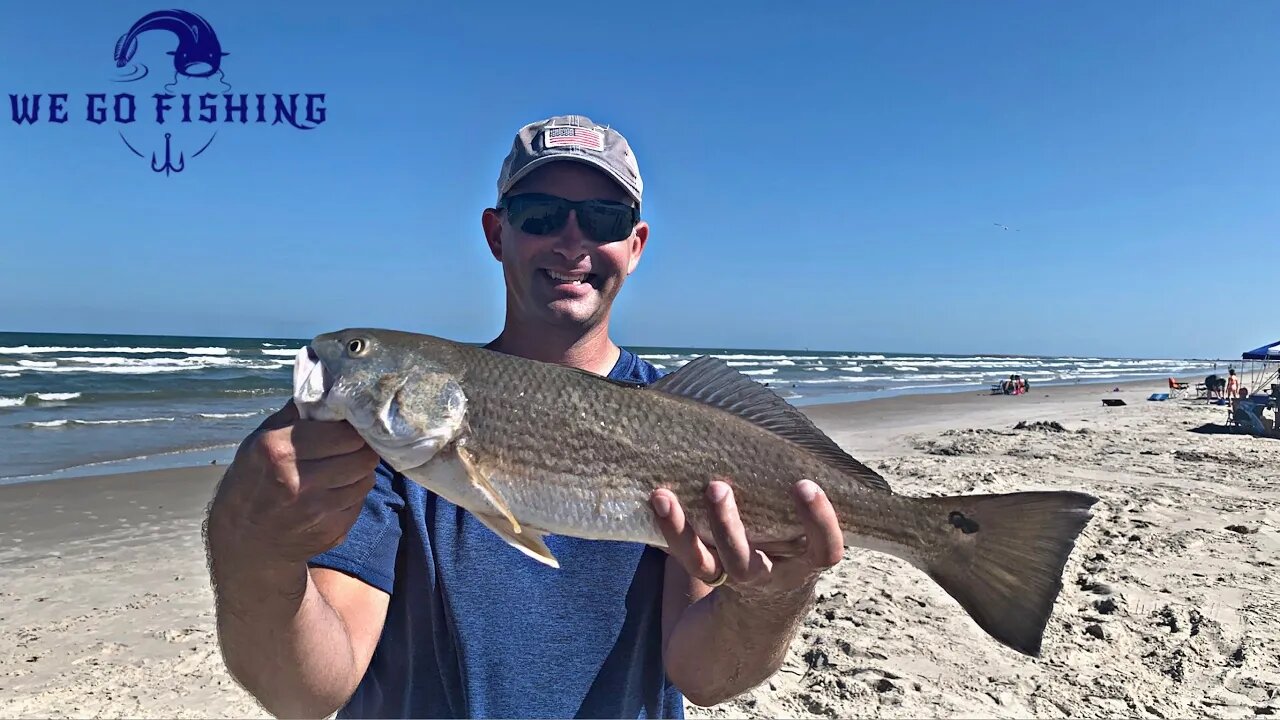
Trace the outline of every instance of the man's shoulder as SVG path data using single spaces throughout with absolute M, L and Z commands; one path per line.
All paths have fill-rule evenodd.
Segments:
M 661 378 L 663 374 L 656 366 L 634 352 L 624 347 L 620 347 L 621 354 L 613 370 L 609 375 L 609 379 L 645 384 L 649 384 Z

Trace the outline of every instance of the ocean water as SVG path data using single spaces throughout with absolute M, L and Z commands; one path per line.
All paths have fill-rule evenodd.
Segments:
M 0 483 L 115 471 L 230 461 L 239 441 L 289 398 L 293 354 L 305 341 L 294 338 L 225 338 L 60 334 L 0 333 Z M 661 369 L 672 371 L 700 354 L 715 355 L 797 405 L 871 398 L 897 394 L 983 389 L 1016 372 L 1035 385 L 1117 381 L 1213 371 L 1213 360 L 923 355 L 868 352 L 831 352 L 701 348 L 631 347 Z

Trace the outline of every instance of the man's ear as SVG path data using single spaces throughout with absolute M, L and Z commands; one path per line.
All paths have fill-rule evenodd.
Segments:
M 640 260 L 647 242 L 649 227 L 647 222 L 641 221 L 636 226 L 631 237 L 628 241 L 630 244 L 630 257 L 627 274 L 629 275 L 634 272 Z
M 502 220 L 500 211 L 493 208 L 486 208 L 482 214 L 482 228 L 490 251 L 494 258 L 500 262 L 502 261 Z

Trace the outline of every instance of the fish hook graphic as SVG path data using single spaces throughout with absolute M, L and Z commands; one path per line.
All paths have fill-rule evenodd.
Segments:
M 155 152 L 152 153 L 151 168 L 156 172 L 165 172 L 167 177 L 171 172 L 182 172 L 185 168 L 185 159 L 183 154 L 179 152 L 179 164 L 175 167 L 171 161 L 171 147 L 170 145 L 171 133 L 165 133 L 165 159 L 163 167 L 156 167 L 157 158 Z
M 166 165 L 171 172 L 181 172 L 185 167 L 185 157 L 181 152 L 179 158 L 179 166 L 174 167 L 171 162 L 170 136 L 166 133 Z M 121 139 L 129 150 L 139 158 L 146 159 L 145 155 L 133 146 L 122 133 L 118 133 Z M 193 154 L 193 158 L 201 155 L 212 143 L 217 136 L 216 131 L 203 146 Z M 157 158 L 153 152 L 152 159 L 152 169 L 156 172 L 167 171 L 165 166 L 157 168 L 156 165 Z

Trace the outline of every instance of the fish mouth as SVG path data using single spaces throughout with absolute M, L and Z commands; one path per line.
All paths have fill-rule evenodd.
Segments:
M 217 69 L 212 63 L 201 60 L 196 60 L 185 63 L 179 73 L 187 76 L 197 78 L 207 77 L 213 74 Z
M 302 419 L 318 419 L 320 409 L 324 407 L 331 387 L 331 382 L 322 363 L 309 344 L 299 349 L 295 357 L 293 376 L 293 399 Z

